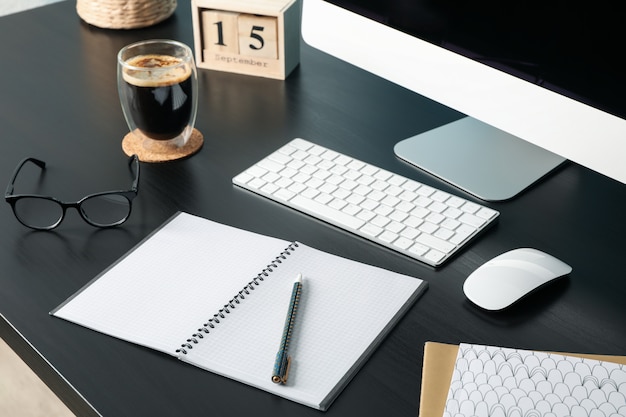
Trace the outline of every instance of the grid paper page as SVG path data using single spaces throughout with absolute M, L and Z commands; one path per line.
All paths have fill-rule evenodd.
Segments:
M 197 330 L 199 324 L 204 322 L 235 295 L 291 242 L 284 241 L 235 228 L 184 213 L 180 213 L 150 237 L 54 311 L 53 315 L 118 338 L 152 348 L 173 355 L 178 347 Z
M 238 380 L 292 400 L 317 408 L 326 409 L 386 333 L 417 297 L 425 286 L 423 281 L 325 253 L 299 243 L 294 252 L 270 274 L 256 290 L 229 314 L 196 345 L 182 359 L 219 374 Z M 303 274 L 303 288 L 289 352 L 292 357 L 292 363 L 287 384 L 279 386 L 271 381 L 274 360 L 279 346 L 294 280 L 299 272 Z

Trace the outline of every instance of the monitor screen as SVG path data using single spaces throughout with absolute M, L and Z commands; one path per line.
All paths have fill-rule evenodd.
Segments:
M 330 0 L 330 2 L 428 42 L 567 96 L 626 119 L 626 73 L 622 64 L 622 52 L 626 34 L 616 12 L 610 7 L 601 7 L 597 2 L 591 7 L 586 3 L 558 2 L 518 2 L 484 1 L 472 2 L 448 0 L 444 1 L 384 0 Z
M 530 2 L 506 3 L 483 0 L 478 2 L 411 0 L 304 0 L 302 33 L 305 42 L 330 54 L 414 91 L 534 145 L 585 166 L 626 184 L 626 72 L 620 69 L 622 41 L 619 13 L 611 6 L 576 4 L 569 2 Z

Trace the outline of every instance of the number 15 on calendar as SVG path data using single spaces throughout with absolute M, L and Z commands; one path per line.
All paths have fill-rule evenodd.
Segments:
M 222 0 L 192 0 L 193 10 L 194 36 L 197 67 L 279 79 L 284 79 L 299 64 L 300 18 L 300 9 L 299 0 L 267 0 L 263 2 L 252 0 L 233 0 L 226 2 Z

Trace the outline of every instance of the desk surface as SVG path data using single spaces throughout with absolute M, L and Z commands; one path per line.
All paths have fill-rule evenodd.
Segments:
M 200 97 L 197 127 L 206 136 L 202 152 L 186 160 L 165 164 L 143 164 L 140 192 L 130 221 L 118 229 L 97 230 L 84 223 L 74 211 L 56 232 L 29 232 L 14 219 L 7 203 L 0 208 L 0 313 L 5 317 L 0 330 L 12 340 L 15 348 L 81 416 L 90 412 L 75 391 L 104 416 L 191 415 L 319 415 L 316 411 L 196 368 L 165 355 L 51 317 L 47 313 L 127 251 L 179 209 L 234 226 L 286 239 L 297 239 L 319 249 L 429 280 L 430 288 L 391 333 L 327 412 L 328 416 L 416 416 L 418 407 L 424 342 L 428 341 L 480 343 L 534 349 L 625 355 L 626 280 L 623 275 L 625 186 L 571 163 L 511 202 L 490 205 L 501 212 L 500 223 L 444 266 L 436 270 L 231 185 L 231 177 L 291 139 L 300 136 L 384 168 L 466 197 L 459 191 L 403 163 L 392 154 L 395 141 L 456 119 L 461 115 L 303 45 L 300 67 L 285 81 L 199 70 Z M 182 3 L 172 19 L 148 29 L 125 31 L 100 30 L 80 22 L 70 1 L 0 18 L 0 56 L 4 57 L 0 86 L 0 130 L 4 149 L 0 154 L 0 177 L 7 181 L 18 160 L 29 155 L 48 161 L 46 184 L 60 198 L 75 199 L 100 189 L 125 188 L 129 181 L 120 141 L 127 130 L 117 96 L 115 57 L 118 50 L 130 42 L 150 38 L 174 38 L 192 45 L 191 10 Z M 479 311 L 463 297 L 463 279 L 483 262 L 509 249 L 530 246 L 557 256 L 574 267 L 571 276 L 543 290 L 507 312 L 496 314 Z

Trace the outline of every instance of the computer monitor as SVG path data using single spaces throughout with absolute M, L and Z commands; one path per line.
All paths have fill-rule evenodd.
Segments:
M 399 141 L 394 148 L 396 155 L 484 200 L 497 201 L 511 199 L 568 159 L 622 183 L 626 183 L 626 74 L 621 65 L 624 35 L 615 7 L 602 4 L 602 0 L 587 4 L 555 2 L 526 2 L 506 3 L 482 0 L 478 2 L 410 0 L 303 0 L 302 34 L 305 43 L 458 111 L 467 116 L 442 127 Z

